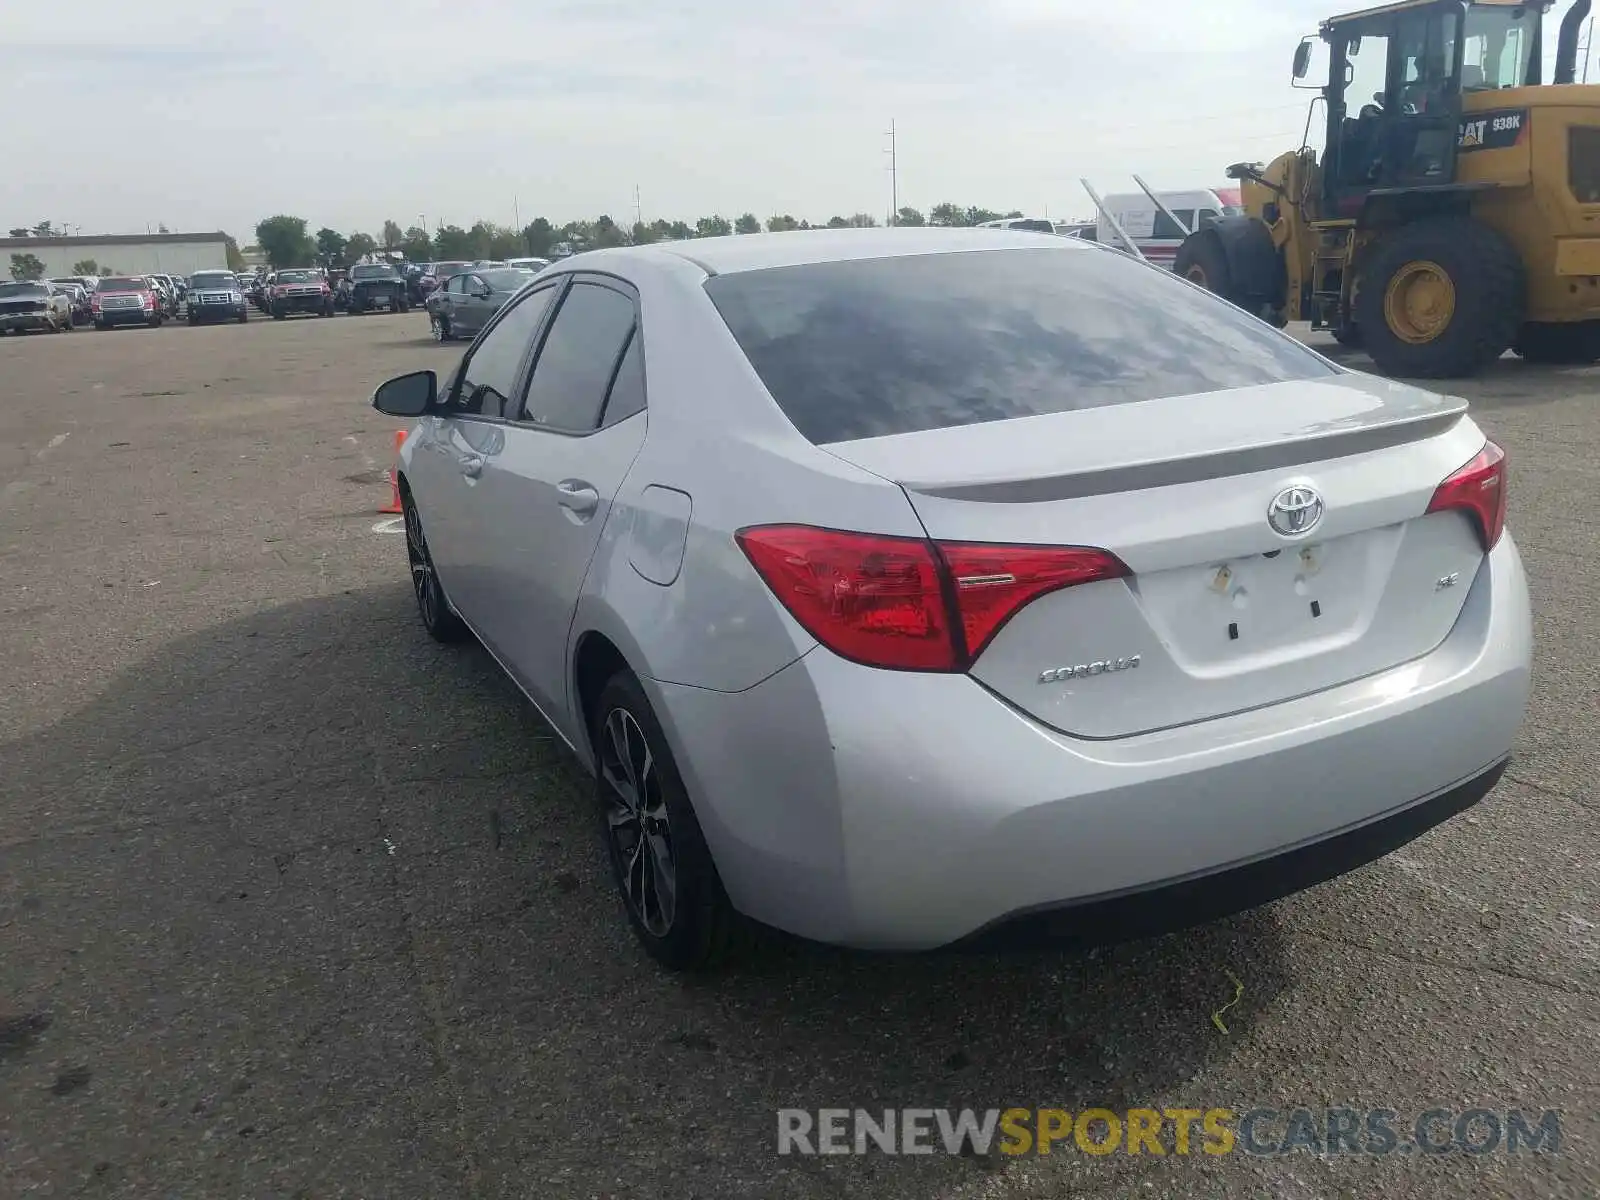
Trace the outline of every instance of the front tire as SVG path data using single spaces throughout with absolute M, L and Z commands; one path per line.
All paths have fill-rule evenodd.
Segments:
M 1468 217 L 1443 217 L 1402 226 L 1379 241 L 1362 269 L 1355 301 L 1355 324 L 1360 328 L 1365 348 L 1383 374 L 1414 378 L 1460 378 L 1478 373 L 1510 348 L 1520 328 L 1525 305 L 1525 271 L 1514 247 L 1500 233 Z
M 1216 237 L 1202 231 L 1186 238 L 1178 249 L 1173 266 L 1174 273 L 1224 298 L 1235 302 L 1232 274 L 1224 250 Z
M 435 569 L 425 536 L 419 511 L 408 489 L 402 494 L 402 507 L 405 526 L 408 558 L 414 593 L 421 619 L 430 636 L 443 644 L 463 641 L 468 636 L 468 629 L 451 607 Z
M 649 956 L 671 971 L 694 971 L 715 965 L 737 952 L 748 926 L 730 905 L 660 724 L 635 674 L 623 669 L 604 684 L 591 715 L 591 744 L 595 755 L 597 808 L 614 881 L 635 934 Z

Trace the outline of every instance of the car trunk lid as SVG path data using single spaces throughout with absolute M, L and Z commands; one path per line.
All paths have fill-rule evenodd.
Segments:
M 1054 728 L 1092 739 L 1127 736 L 1226 715 L 1321 690 L 1425 655 L 1443 640 L 1455 622 L 1484 550 L 1471 521 L 1459 512 L 1426 513 L 1434 490 L 1484 444 L 1461 400 L 1349 373 L 1325 381 L 1284 383 L 829 444 L 829 452 L 901 485 L 931 538 L 941 541 L 1096 546 L 1116 554 L 1132 573 L 1047 593 L 1019 610 L 994 636 L 970 668 L 973 676 L 1005 700 Z M 1268 507 L 1293 488 L 1290 501 L 1317 498 L 1321 515 L 1306 533 L 1274 529 Z M 1279 527 L 1294 524 L 1280 507 Z

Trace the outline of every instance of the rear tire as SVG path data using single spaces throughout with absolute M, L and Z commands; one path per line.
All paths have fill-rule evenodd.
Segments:
M 1600 321 L 1588 321 L 1562 324 L 1546 323 L 1528 323 L 1522 327 L 1513 349 L 1526 363 L 1546 365 L 1590 365 L 1600 360 Z
M 635 674 L 625 669 L 612 676 L 602 688 L 590 718 L 590 736 L 595 758 L 596 808 L 614 882 L 635 935 L 649 955 L 671 971 L 693 971 L 715 966 L 738 952 L 750 927 L 730 905 L 660 724 Z
M 448 318 L 435 313 L 431 318 L 431 332 L 435 340 L 441 343 L 448 342 L 453 336 Z
M 1505 353 L 1517 335 L 1525 305 L 1525 271 L 1515 249 L 1500 233 L 1470 218 L 1453 216 L 1425 220 L 1397 229 L 1380 240 L 1362 267 L 1354 314 L 1366 348 L 1380 371 L 1388 375 L 1417 378 L 1458 378 L 1476 374 Z

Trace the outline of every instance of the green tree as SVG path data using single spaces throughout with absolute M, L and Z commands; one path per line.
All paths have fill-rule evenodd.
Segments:
M 236 272 L 245 271 L 246 264 L 236 240 L 230 236 L 225 236 L 225 249 L 226 261 L 229 269 Z
M 847 218 L 840 216 L 834 216 L 829 219 L 826 224 L 826 228 L 835 229 L 846 228 L 850 226 L 850 222 Z
M 751 234 L 760 232 L 762 228 L 761 221 L 752 213 L 746 212 L 738 217 L 734 224 L 734 232 L 741 234 Z
M 848 226 L 855 228 L 863 228 L 876 227 L 878 223 L 877 219 L 869 213 L 857 213 L 848 218 Z
M 399 224 L 392 220 L 384 220 L 381 237 L 384 248 L 389 251 L 397 248 L 404 239 L 404 235 Z
M 915 208 L 907 206 L 899 209 L 896 215 L 895 223 L 900 226 L 915 227 L 921 227 L 928 224 L 922 212 Z
M 314 257 L 316 248 L 307 232 L 307 221 L 303 218 L 280 214 L 263 220 L 256 226 L 257 242 L 275 269 L 310 265 Z
M 432 256 L 432 243 L 424 230 L 419 225 L 407 228 L 400 248 L 408 261 L 418 263 L 430 260 Z
M 696 236 L 696 231 L 681 219 L 670 223 L 667 227 L 668 235 L 671 240 L 687 240 Z
M 36 280 L 42 277 L 44 273 L 44 264 L 39 258 L 31 253 L 15 253 L 10 256 L 10 271 L 12 279 L 18 281 Z
M 603 214 L 594 221 L 592 248 L 614 247 L 627 244 L 628 239 L 625 231 L 607 214 Z
M 375 239 L 364 233 L 359 232 L 351 234 L 343 247 L 346 261 L 350 263 L 356 262 L 367 255 L 372 253 L 377 247 Z
M 333 267 L 342 264 L 347 241 L 344 235 L 329 227 L 322 227 L 316 234 L 317 253 L 323 267 Z
M 99 276 L 99 266 L 95 259 L 89 258 L 73 263 L 71 274 L 79 276 Z
M 163 223 L 158 223 L 157 232 L 162 235 L 166 235 L 170 232 L 169 228 Z
M 928 223 L 935 226 L 956 227 L 966 224 L 966 208 L 950 202 L 936 204 L 930 211 Z
M 652 244 L 662 239 L 655 225 L 647 225 L 642 222 L 634 222 L 629 234 L 631 244 L 638 245 Z
M 800 224 L 791 214 L 771 216 L 766 223 L 766 229 L 770 232 L 792 231 L 800 228 Z
M 977 226 L 989 221 L 1000 219 L 1002 215 L 997 212 L 979 207 L 969 207 L 966 211 L 964 224 L 968 226 Z
M 8 237 L 13 238 L 24 238 L 32 236 L 32 231 L 28 228 L 24 227 L 10 228 L 8 232 Z
M 32 228 L 32 232 L 33 236 L 46 237 L 54 236 L 55 231 L 50 221 L 46 220 L 40 222 Z
M 488 235 L 485 239 L 486 249 L 483 257 L 495 260 L 502 260 L 522 255 L 523 238 L 519 230 L 512 227 L 489 223 L 484 227 Z
M 522 230 L 523 244 L 527 254 L 531 256 L 548 257 L 555 240 L 555 230 L 547 218 L 537 217 Z
M 470 233 L 457 225 L 442 225 L 436 231 L 434 238 L 434 246 L 439 260 L 453 260 L 470 259 L 476 257 L 472 250 Z

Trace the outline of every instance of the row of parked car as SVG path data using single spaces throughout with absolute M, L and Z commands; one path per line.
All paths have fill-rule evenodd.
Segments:
M 0 333 L 36 331 L 65 332 L 83 324 L 105 329 L 128 323 L 157 327 L 169 319 L 185 319 L 192 325 L 215 319 L 247 322 L 251 306 L 279 321 L 293 315 L 333 316 L 340 311 L 356 314 L 381 310 L 403 313 L 425 305 L 434 337 L 441 341 L 474 336 L 491 315 L 550 262 L 540 257 L 508 260 L 446 261 L 422 264 L 367 262 L 345 269 L 291 268 L 270 272 L 197 271 L 187 277 L 163 274 L 97 277 L 75 276 L 0 284 Z

